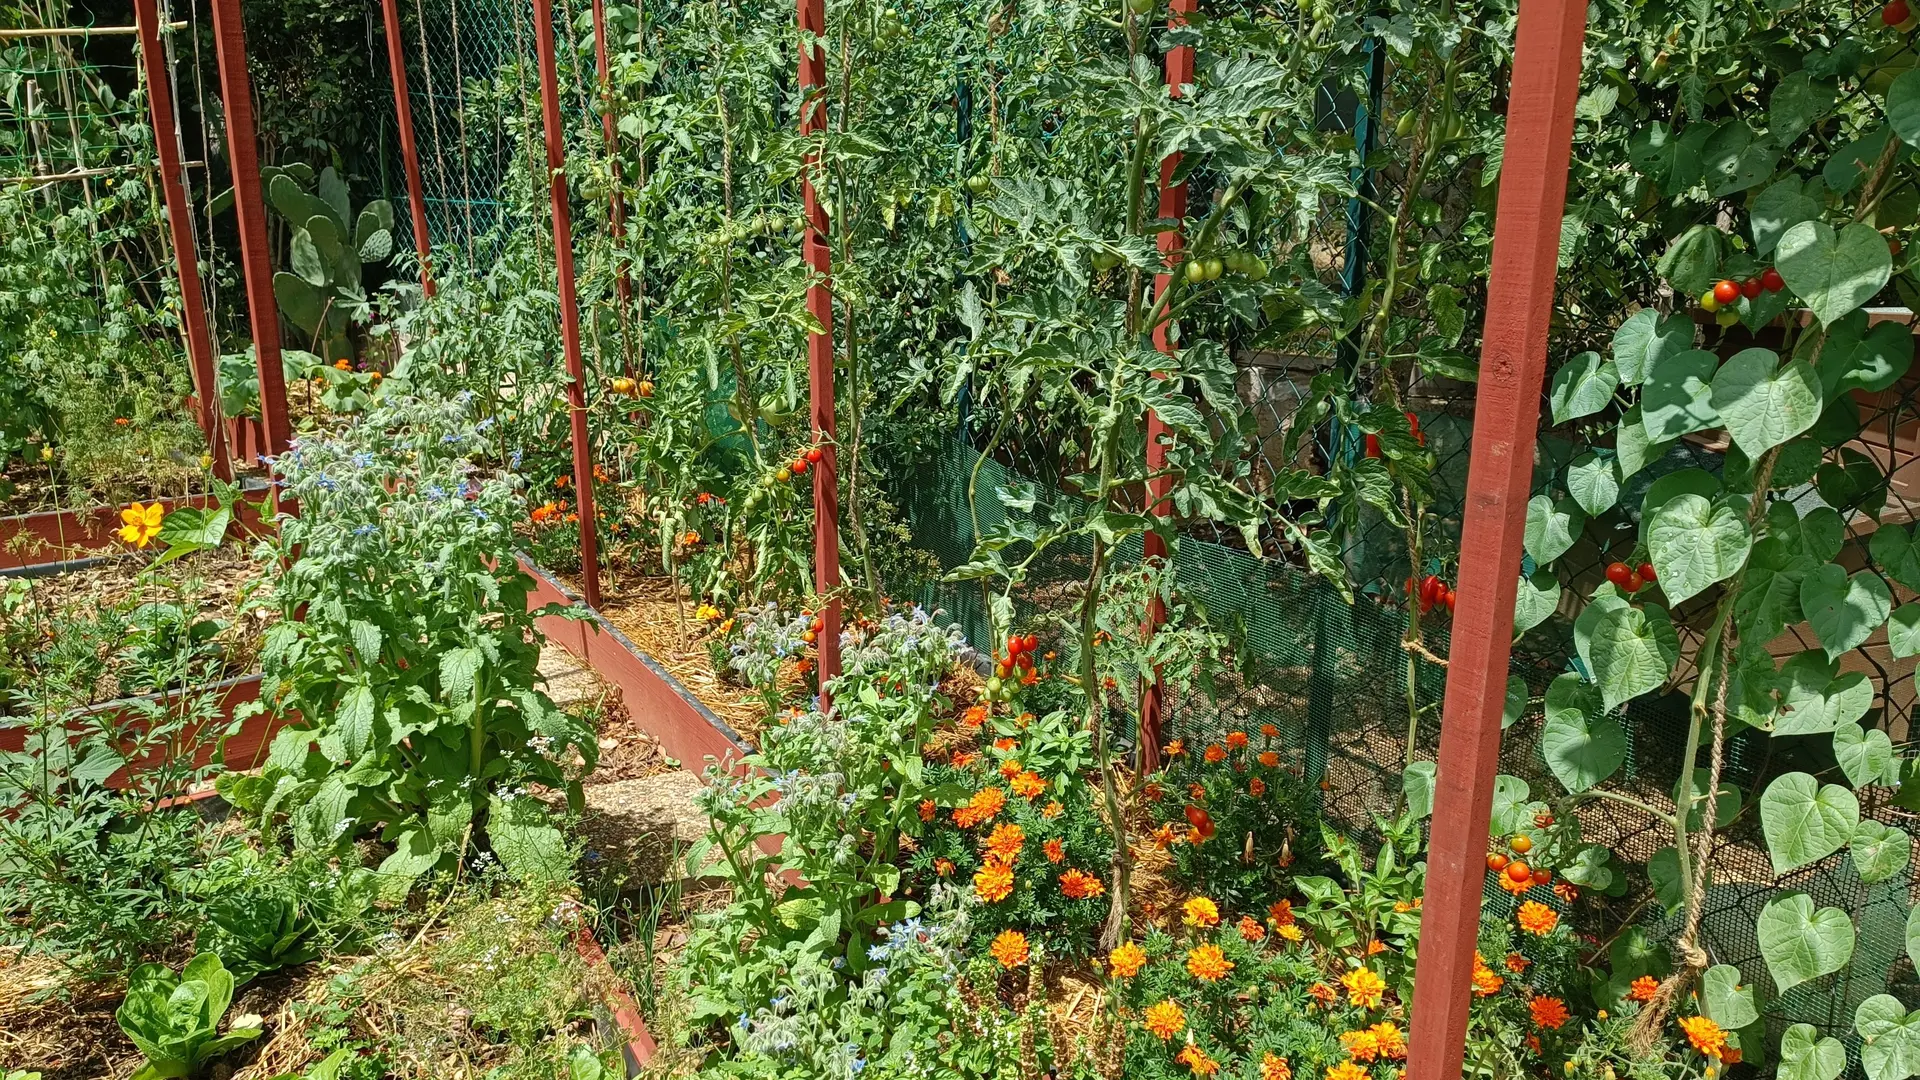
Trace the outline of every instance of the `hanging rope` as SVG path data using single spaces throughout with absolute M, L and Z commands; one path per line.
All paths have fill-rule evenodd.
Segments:
M 459 0 L 448 0 L 455 69 L 454 85 L 461 164 L 460 170 L 463 202 L 463 218 L 465 222 L 469 257 L 471 256 L 474 227 L 472 212 L 473 203 L 471 145 L 468 138 L 466 110 L 464 95 L 464 67 L 462 58 L 459 16 Z

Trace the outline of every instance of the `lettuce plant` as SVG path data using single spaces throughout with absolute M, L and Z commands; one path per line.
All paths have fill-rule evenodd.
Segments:
M 259 1016 L 241 1016 L 225 1035 L 218 1034 L 219 1023 L 230 1005 L 235 985 L 233 975 L 224 968 L 218 955 L 206 952 L 191 959 L 178 975 L 163 964 L 145 964 L 133 972 L 124 1001 L 116 1013 L 116 1023 L 147 1059 L 132 1080 L 158 1080 L 199 1076 L 209 1062 L 228 1051 L 258 1037 L 263 1032 Z

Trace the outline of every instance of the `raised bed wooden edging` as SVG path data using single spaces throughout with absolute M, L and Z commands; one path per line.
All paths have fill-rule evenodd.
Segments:
M 612 1027 L 618 1034 L 628 1077 L 636 1077 L 657 1053 L 657 1046 L 645 1024 L 628 982 L 614 970 L 588 924 L 583 911 L 574 904 L 569 913 L 572 919 L 572 940 L 576 951 L 588 968 L 588 993 L 606 1013 L 605 1019 L 595 1018 L 602 1028 Z
M 124 725 L 141 725 L 139 710 L 146 704 L 168 702 L 189 694 L 217 693 L 219 715 L 182 733 L 182 745 L 193 745 L 196 766 L 206 766 L 224 744 L 225 758 L 231 768 L 250 769 L 264 760 L 267 747 L 284 721 L 267 713 L 247 718 L 238 732 L 224 739 L 198 740 L 199 733 L 209 727 L 222 731 L 241 705 L 259 698 L 262 675 L 254 673 L 204 685 L 115 700 L 97 705 L 76 714 L 72 719 L 118 713 L 124 714 Z M 28 727 L 17 718 L 0 719 L 0 737 L 0 752 L 21 752 L 25 747 Z M 151 757 L 130 763 L 108 777 L 107 786 L 120 789 L 127 786 L 129 769 L 140 769 Z
M 121 505 L 102 505 L 93 507 L 0 517 L 0 572 L 42 569 L 108 552 L 119 543 L 116 533 L 120 525 Z M 264 526 L 258 507 L 242 499 L 235 507 L 235 525 L 247 532 L 259 532 Z M 182 507 L 203 508 L 216 502 L 211 493 L 153 500 L 170 512 Z

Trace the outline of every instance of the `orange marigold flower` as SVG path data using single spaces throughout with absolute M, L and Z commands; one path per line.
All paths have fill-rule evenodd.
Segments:
M 1058 817 L 1062 814 L 1064 809 L 1061 803 L 1056 800 L 1051 800 L 1041 811 L 1042 817 L 1046 819 L 1053 819 Z
M 1218 945 L 1209 942 L 1198 946 L 1188 952 L 1185 964 L 1186 970 L 1194 977 L 1204 982 L 1215 982 L 1224 977 L 1235 967 L 1234 963 L 1226 959 L 1222 950 Z
M 1366 1029 L 1360 1029 L 1340 1033 L 1339 1038 L 1344 1052 L 1355 1061 L 1372 1063 L 1378 1055 L 1377 1039 L 1371 1031 Z
M 1266 790 L 1266 784 L 1260 777 L 1254 777 L 1249 781 L 1248 790 L 1251 796 L 1257 798 L 1263 796 Z
M 1570 1017 L 1562 999 L 1556 997 L 1538 996 L 1528 1001 L 1534 1024 L 1544 1029 L 1555 1030 L 1564 1025 Z
M 1238 932 L 1243 939 L 1249 943 L 1258 943 L 1264 940 L 1267 932 L 1264 926 L 1258 921 L 1249 916 L 1242 916 L 1237 925 Z
M 1026 964 L 1030 955 L 1030 945 L 1024 934 L 1013 930 L 1004 930 L 994 938 L 989 948 L 990 955 L 1005 969 L 1011 969 Z
M 1536 936 L 1544 936 L 1552 932 L 1559 924 L 1559 915 L 1549 907 L 1537 901 L 1527 901 L 1521 905 L 1517 912 L 1516 919 L 1521 929 Z
M 1260 1080 L 1292 1080 L 1293 1074 L 1287 1059 L 1278 1056 L 1268 1050 L 1263 1056 L 1260 1066 Z
M 1224 760 L 1227 755 L 1226 750 L 1218 744 L 1209 744 L 1204 753 L 1204 758 L 1207 763 L 1213 764 Z
M 983 724 L 987 718 L 989 712 L 985 706 L 977 704 L 968 708 L 962 715 L 959 722 L 960 727 L 964 730 L 977 728 Z
M 1186 925 L 1204 928 L 1216 927 L 1220 920 L 1220 913 L 1214 901 L 1204 896 L 1197 896 L 1186 901 L 1183 907 L 1184 916 L 1183 921 Z
M 955 811 L 954 820 L 963 828 L 970 828 L 991 820 L 1005 808 L 1005 794 L 999 787 L 987 787 L 976 793 L 967 806 Z
M 1043 845 L 1043 852 L 1048 861 L 1057 864 L 1064 860 L 1063 841 L 1058 837 L 1047 840 Z
M 942 878 L 949 877 L 953 874 L 955 867 L 954 863 L 950 860 L 943 857 L 935 858 L 934 866 L 937 875 Z
M 1523 974 L 1531 962 L 1528 958 L 1518 952 L 1508 954 L 1505 959 L 1504 965 L 1508 971 L 1517 974 Z
M 1180 756 L 1185 753 L 1185 744 L 1183 739 L 1175 739 L 1163 748 L 1163 755 L 1169 759 Z
M 1099 878 L 1077 868 L 1071 868 L 1059 877 L 1059 883 L 1064 895 L 1071 899 L 1086 899 L 1100 896 L 1105 890 Z
M 1704 1055 L 1711 1057 L 1719 1057 L 1727 1046 L 1727 1034 L 1715 1021 L 1703 1016 L 1680 1017 L 1679 1024 L 1694 1049 Z
M 1279 730 L 1276 725 L 1269 723 L 1263 723 L 1259 730 L 1261 735 L 1267 738 L 1276 738 L 1279 734 Z
M 930 799 L 922 799 L 918 805 L 918 817 L 923 822 L 929 822 L 934 819 L 937 808 L 935 802 Z
M 1145 951 L 1138 945 L 1130 941 L 1121 944 L 1113 949 L 1108 958 L 1109 971 L 1117 978 L 1130 978 L 1136 975 L 1143 969 L 1147 959 Z
M 1292 924 L 1295 920 L 1292 910 L 1290 900 L 1283 899 L 1272 904 L 1269 909 L 1268 921 L 1277 927 Z
M 963 769 L 969 766 L 979 758 L 977 753 L 960 748 L 955 748 L 951 755 L 951 763 L 956 768 Z
M 1325 1080 L 1369 1080 L 1369 1075 L 1366 1069 L 1352 1061 L 1345 1061 L 1328 1068 L 1325 1073 Z
M 1731 1045 L 1729 1045 L 1722 1050 L 1720 1055 L 1722 1063 L 1728 1066 L 1739 1063 L 1742 1059 L 1742 1053 L 1740 1049 Z
M 1531 879 L 1516 881 L 1507 874 L 1501 873 L 1494 876 L 1497 882 L 1502 889 L 1516 896 L 1523 895 L 1532 888 Z
M 1373 956 L 1385 952 L 1387 948 L 1385 944 L 1376 939 L 1370 939 L 1367 944 L 1365 952 L 1367 956 Z
M 1219 1072 L 1220 1064 L 1209 1056 L 1196 1044 L 1188 1043 L 1176 1057 L 1176 1062 L 1187 1065 L 1194 1076 L 1211 1076 Z
M 1485 997 L 1498 993 L 1504 985 L 1504 978 L 1490 968 L 1477 963 L 1472 976 L 1472 990 L 1475 995 Z
M 1384 980 L 1370 969 L 1363 967 L 1348 972 L 1342 976 L 1340 981 L 1347 991 L 1349 1003 L 1362 1008 L 1374 1008 L 1380 1005 L 1385 988 Z
M 1637 1002 L 1646 1002 L 1651 1000 L 1658 990 L 1659 982 L 1650 975 L 1644 975 L 1635 979 L 1630 985 L 1628 999 Z
M 1571 904 L 1578 900 L 1579 892 L 1575 886 L 1564 881 L 1555 881 L 1552 886 L 1553 893 L 1566 903 Z
M 1011 866 L 991 859 L 974 875 L 973 882 L 974 889 L 979 898 L 988 903 L 996 903 L 1005 899 L 1011 894 L 1013 886 L 1013 877 Z
M 1235 750 L 1244 749 L 1249 743 L 1248 737 L 1244 732 L 1234 731 L 1229 733 L 1226 739 L 1226 744 L 1229 750 Z
M 1257 759 L 1260 765 L 1269 768 L 1278 768 L 1280 761 L 1279 755 L 1276 751 L 1268 750 L 1259 754 Z
M 1016 824 L 1001 824 L 994 827 L 984 844 L 989 859 L 996 859 L 1010 865 L 1015 862 L 1024 845 L 1024 829 Z
M 1167 848 L 1177 841 L 1172 824 L 1166 823 L 1159 826 L 1152 832 L 1151 837 L 1157 847 L 1163 850 Z
M 1206 788 L 1201 784 L 1196 782 L 1189 785 L 1188 792 L 1190 800 L 1197 803 L 1205 801 L 1206 795 Z
M 1328 984 L 1316 982 L 1309 989 L 1310 996 L 1325 1006 L 1331 1006 L 1337 1000 L 1338 994 L 1336 990 Z
M 1148 1032 L 1164 1041 L 1172 1038 L 1186 1028 L 1186 1016 L 1184 1010 L 1177 1004 L 1168 999 L 1146 1007 L 1143 1014 L 1143 1025 Z
M 1384 1021 L 1373 1025 L 1367 1030 L 1373 1036 L 1380 1058 L 1392 1060 L 1404 1060 L 1407 1056 L 1407 1048 L 1402 1031 L 1392 1022 Z
M 1023 771 L 1012 777 L 1010 786 L 1014 794 L 1030 800 L 1047 791 L 1047 784 L 1040 776 L 1030 771 Z
M 1011 780 L 1022 772 L 1022 764 L 1016 759 L 1007 759 L 1000 764 L 999 771 L 1003 778 Z
M 995 740 L 992 745 L 994 750 L 1001 753 L 1008 753 L 1018 749 L 1018 741 L 1010 737 L 1002 737 Z

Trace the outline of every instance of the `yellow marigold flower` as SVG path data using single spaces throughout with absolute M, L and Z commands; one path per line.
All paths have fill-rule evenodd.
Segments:
M 1345 1061 L 1328 1068 L 1325 1074 L 1325 1080 L 1370 1080 L 1369 1075 L 1365 1068 L 1351 1061 Z
M 1016 824 L 1002 824 L 995 827 L 986 840 L 985 849 L 989 860 L 996 860 L 1010 865 L 1015 862 L 1024 845 L 1024 829 Z
M 1405 1059 L 1407 1055 L 1407 1048 L 1403 1034 L 1399 1028 L 1391 1022 L 1384 1021 L 1373 1025 L 1368 1029 L 1373 1038 L 1380 1057 L 1384 1059 L 1395 1060 Z
M 1256 944 L 1264 940 L 1266 936 L 1266 929 L 1260 922 L 1249 916 L 1242 916 L 1237 925 L 1238 932 L 1243 939 L 1251 944 Z
M 1551 1030 L 1558 1029 L 1566 1023 L 1570 1015 L 1562 999 L 1555 997 L 1537 996 L 1528 1001 L 1534 1024 L 1544 1029 Z
M 1030 955 L 1030 946 L 1024 934 L 1013 930 L 1004 930 L 992 940 L 989 950 L 990 955 L 1005 969 L 1011 969 L 1026 964 Z
M 1350 1004 L 1364 1008 L 1374 1008 L 1379 1006 L 1385 989 L 1384 980 L 1370 969 L 1364 967 L 1350 971 L 1341 977 L 1341 983 L 1346 988 Z
M 1108 964 L 1111 974 L 1120 978 L 1130 978 L 1136 975 L 1143 969 L 1147 959 L 1143 949 L 1138 945 L 1130 941 L 1119 945 L 1112 950 L 1108 958 Z
M 1010 866 L 990 858 L 986 863 L 975 875 L 973 881 L 974 889 L 979 898 L 988 903 L 996 903 L 1005 899 L 1010 895 L 1013 887 L 1013 874 Z
M 1222 979 L 1235 967 L 1234 963 L 1226 959 L 1222 950 L 1217 944 L 1206 943 L 1196 947 L 1189 952 L 1186 959 L 1186 971 L 1200 981 L 1211 983 Z
M 1219 1072 L 1220 1064 L 1208 1056 L 1198 1045 L 1189 1043 L 1176 1057 L 1176 1062 L 1187 1065 L 1194 1076 L 1211 1076 Z
M 721 612 L 711 604 L 701 603 L 696 608 L 695 615 L 698 620 L 705 621 L 715 620 L 721 618 Z
M 162 527 L 165 514 L 165 507 L 157 502 L 149 504 L 135 502 L 119 513 L 123 524 L 117 532 L 122 541 L 143 549 L 149 545 Z
M 1267 1050 L 1263 1056 L 1260 1066 L 1260 1080 L 1292 1080 L 1293 1073 L 1287 1060 Z
M 1544 936 L 1552 932 L 1559 924 L 1559 916 L 1553 909 L 1537 901 L 1527 901 L 1519 907 L 1516 918 L 1521 929 L 1536 936 Z
M 1186 1028 L 1186 1015 L 1181 1007 L 1170 1000 L 1164 1000 L 1146 1008 L 1143 1014 L 1143 1025 L 1148 1032 L 1164 1041 L 1172 1038 Z
M 1727 1034 L 1717 1023 L 1703 1016 L 1680 1017 L 1679 1024 L 1695 1050 L 1706 1056 L 1719 1058 L 1727 1046 Z
M 1644 975 L 1635 979 L 1630 985 L 1628 999 L 1637 1002 L 1646 1002 L 1652 1000 L 1656 993 L 1660 984 L 1658 980 L 1649 975 Z
M 1204 928 L 1216 927 L 1220 920 L 1220 913 L 1214 901 L 1204 896 L 1197 896 L 1186 901 L 1184 905 L 1184 921 L 1186 925 Z
M 1086 899 L 1100 896 L 1105 890 L 1099 878 L 1077 868 L 1068 870 L 1060 876 L 1059 883 L 1063 893 L 1068 899 Z

